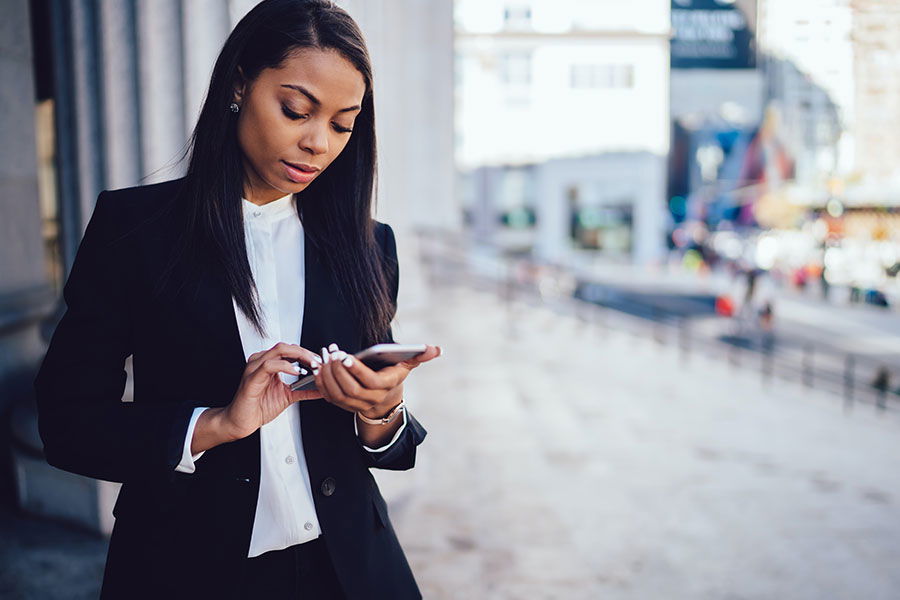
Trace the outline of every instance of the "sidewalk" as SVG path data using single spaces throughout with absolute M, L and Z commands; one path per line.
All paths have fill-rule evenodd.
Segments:
M 620 332 L 600 330 L 537 308 L 515 307 L 515 336 L 503 307 L 489 294 L 444 287 L 423 288 L 421 302 L 402 310 L 394 333 L 399 341 L 437 343 L 446 350 L 445 356 L 417 370 L 407 382 L 406 398 L 429 433 L 411 472 L 375 472 L 391 505 L 391 516 L 426 599 L 769 600 L 894 599 L 900 586 L 900 476 L 900 416 L 860 405 L 845 415 L 839 398 L 776 379 L 766 388 L 757 371 L 743 371 L 696 353 L 683 365 L 676 351 Z M 0 598 L 96 598 L 106 543 L 51 524 L 0 513 Z
M 55 522 L 22 515 L 5 506 L 0 506 L 0 597 L 4 600 L 97 600 L 106 557 L 107 541 L 98 537 Z
M 413 472 L 377 474 L 393 500 L 393 519 L 426 598 L 761 599 L 895 598 L 900 585 L 900 479 L 895 471 L 900 450 L 900 419 L 861 405 L 844 415 L 839 398 L 776 379 L 766 388 L 757 372 L 730 369 L 726 362 L 693 355 L 685 366 L 675 351 L 619 333 L 605 333 L 541 310 L 517 308 L 518 335 L 509 338 L 505 313 L 491 295 L 440 288 L 432 290 L 430 310 L 416 314 L 403 313 L 396 339 L 441 344 L 448 353 L 407 380 L 409 403 L 429 432 Z

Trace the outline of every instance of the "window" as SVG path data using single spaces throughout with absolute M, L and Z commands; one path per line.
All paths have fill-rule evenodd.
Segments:
M 634 65 L 599 65 L 595 64 L 581 65 L 577 64 L 570 67 L 570 87 L 574 89 L 619 89 L 632 88 L 634 84 Z
M 507 30 L 527 30 L 531 29 L 531 20 L 532 16 L 530 6 L 521 4 L 513 4 L 506 7 L 504 11 L 504 25 Z
M 501 55 L 499 62 L 499 75 L 500 79 L 504 84 L 511 85 L 529 85 L 531 82 L 531 73 L 532 61 L 530 52 L 510 52 Z

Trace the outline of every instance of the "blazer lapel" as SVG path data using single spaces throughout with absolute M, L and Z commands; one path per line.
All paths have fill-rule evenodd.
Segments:
M 210 348 L 223 354 L 227 360 L 243 367 L 246 363 L 243 347 L 238 328 L 231 295 L 222 279 L 214 275 L 209 271 L 203 271 L 190 286 L 189 296 L 184 305 L 188 318 L 203 329 L 209 340 Z
M 322 347 L 331 342 L 326 342 L 327 332 L 322 318 L 324 311 L 321 305 L 331 283 L 323 266 L 320 261 L 317 249 L 309 236 L 304 233 L 304 274 L 305 278 L 304 293 L 304 310 L 302 322 L 300 346 L 318 353 Z
M 334 341 L 344 352 L 354 353 L 360 350 L 356 327 L 353 316 L 339 296 L 338 291 L 321 258 L 321 250 L 317 248 L 308 235 L 305 235 L 304 250 L 305 285 L 303 322 L 301 336 L 301 346 L 317 353 Z
M 246 363 L 231 297 L 223 277 L 205 262 L 203 268 L 191 267 L 181 260 L 172 274 L 175 286 L 162 300 L 153 299 L 162 304 L 155 307 L 176 323 L 175 327 L 186 327 L 185 334 L 201 335 L 210 352 L 222 355 L 229 363 L 242 368 Z M 149 248 L 147 253 L 150 270 L 157 273 L 169 260 L 177 242 L 181 219 L 185 218 L 173 202 L 177 196 L 173 190 L 165 187 L 155 205 L 158 209 L 145 224 L 149 226 Z

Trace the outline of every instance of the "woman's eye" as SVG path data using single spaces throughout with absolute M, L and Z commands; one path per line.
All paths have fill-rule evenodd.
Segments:
M 287 106 L 282 105 L 282 111 L 285 116 L 293 120 L 295 120 L 306 117 L 306 115 L 301 115 L 293 111 L 286 107 Z
M 292 120 L 304 119 L 309 116 L 305 114 L 299 114 L 293 111 L 286 106 L 282 105 L 282 111 L 285 116 Z M 333 123 L 332 125 L 335 131 L 342 133 L 348 133 L 352 132 L 352 128 L 347 128 L 337 124 Z

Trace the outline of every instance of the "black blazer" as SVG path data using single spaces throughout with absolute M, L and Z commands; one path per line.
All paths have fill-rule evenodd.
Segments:
M 100 193 L 63 291 L 68 308 L 57 327 L 34 383 L 39 413 L 39 429 L 48 463 L 58 468 L 94 478 L 124 483 L 113 511 L 116 518 L 108 553 L 101 598 L 230 598 L 234 594 L 249 547 L 259 488 L 260 434 L 209 449 L 191 474 L 177 472 L 190 415 L 196 406 L 225 406 L 232 400 L 246 365 L 230 295 L 212 269 L 192 278 L 177 292 L 152 300 L 150 287 L 169 257 L 174 241 L 177 211 L 163 211 L 184 179 Z M 301 402 L 302 435 L 316 510 L 337 575 L 348 599 L 401 599 L 422 597 L 387 514 L 386 504 L 369 469 L 407 470 L 414 466 L 416 449 L 427 433 L 410 413 L 407 426 L 397 443 L 383 453 L 368 453 L 354 433 L 353 414 L 322 400 Z M 305 244 L 305 299 L 301 346 L 315 350 L 335 341 L 347 353 L 361 350 L 357 328 L 308 238 Z M 396 245 L 391 227 L 378 222 L 375 233 L 388 268 L 394 303 L 397 290 Z M 133 355 L 134 402 L 121 402 L 127 378 L 123 362 Z

